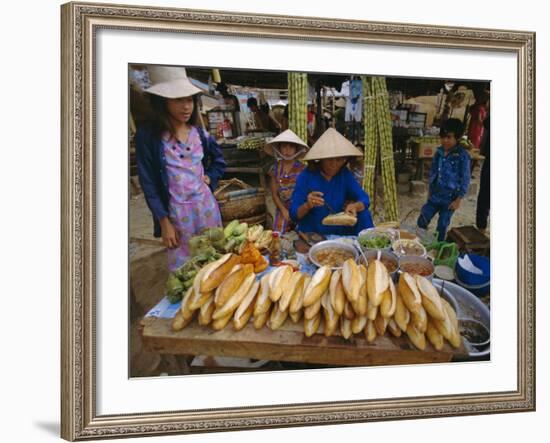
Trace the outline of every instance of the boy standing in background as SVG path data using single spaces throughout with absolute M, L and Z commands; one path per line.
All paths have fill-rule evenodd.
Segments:
M 471 176 L 470 167 L 470 156 L 467 151 L 458 144 L 464 130 L 462 122 L 457 119 L 448 119 L 441 127 L 440 131 L 441 145 L 437 150 L 432 160 L 429 178 L 429 193 L 428 200 L 422 208 L 417 223 L 418 227 L 426 229 L 434 216 L 439 213 L 437 228 L 439 241 L 445 240 L 447 230 L 453 214 L 460 206 L 461 202 L 468 190 Z

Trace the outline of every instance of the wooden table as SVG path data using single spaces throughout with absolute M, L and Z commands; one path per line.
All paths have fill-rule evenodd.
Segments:
M 235 333 L 230 322 L 222 331 L 214 331 L 208 327 L 202 327 L 194 320 L 183 330 L 174 333 L 171 328 L 171 319 L 149 318 L 143 319 L 141 332 L 143 344 L 147 350 L 163 354 L 182 355 L 203 355 L 250 358 L 265 360 L 297 362 L 343 366 L 361 366 L 445 362 L 455 359 L 467 359 L 467 350 L 462 346 L 455 350 L 446 342 L 442 351 L 436 351 L 427 340 L 426 350 L 420 351 L 414 347 L 405 335 L 395 339 L 388 331 L 385 336 L 379 337 L 372 343 L 368 344 L 363 334 L 357 334 L 346 340 L 340 336 L 326 337 L 319 333 L 309 338 L 304 335 L 302 321 L 295 325 L 289 320 L 278 330 L 272 331 L 265 327 L 256 331 L 250 323 L 242 330 Z

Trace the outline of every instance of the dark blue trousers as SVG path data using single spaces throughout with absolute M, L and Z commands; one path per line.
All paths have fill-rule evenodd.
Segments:
M 442 200 L 438 200 L 430 198 L 422 208 L 421 213 L 417 221 L 418 227 L 426 229 L 433 218 L 437 213 L 439 216 L 437 225 L 438 239 L 440 241 L 445 241 L 446 233 L 454 211 L 448 208 L 452 201 Z

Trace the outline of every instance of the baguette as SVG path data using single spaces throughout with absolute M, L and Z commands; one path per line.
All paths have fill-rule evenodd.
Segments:
M 331 214 L 327 216 L 322 219 L 322 225 L 328 225 L 333 226 L 331 225 L 342 226 L 355 226 L 358 218 L 344 212 L 338 212 L 340 213 Z
M 380 307 L 380 311 L 382 316 L 386 318 L 390 318 L 394 316 L 396 310 L 397 302 L 397 292 L 394 284 L 391 278 L 389 280 L 389 288 L 385 291 Z
M 245 312 L 251 308 L 251 313 L 253 312 L 254 304 L 258 291 L 260 285 L 260 281 L 254 281 L 248 292 L 239 305 L 235 313 L 234 320 L 238 320 Z
M 340 332 L 342 336 L 343 337 L 347 340 L 348 339 L 352 336 L 351 321 L 345 317 L 340 317 Z
M 367 322 L 364 332 L 365 332 L 365 336 L 368 343 L 372 343 L 376 338 L 377 337 L 377 333 L 374 322 L 373 320 L 368 319 Z
M 209 292 L 213 291 L 222 283 L 226 276 L 230 273 L 234 266 L 240 263 L 241 257 L 235 254 L 230 253 L 226 254 L 216 261 L 212 263 L 214 265 L 203 273 L 200 283 L 200 292 Z
M 443 349 L 444 343 L 443 337 L 430 319 L 427 326 L 426 335 L 428 339 L 433 346 L 437 351 L 441 351 Z
M 291 319 L 292 322 L 296 324 L 297 323 L 302 319 L 303 312 L 304 311 L 300 310 L 296 312 L 290 312 L 289 315 Z
M 288 310 L 290 305 L 291 300 L 294 298 L 295 294 L 300 294 L 302 293 L 304 278 L 304 274 L 298 271 L 293 272 L 285 289 L 279 301 L 279 309 L 283 310 Z
M 350 258 L 345 261 L 343 265 L 342 272 L 342 279 L 344 290 L 348 300 L 353 303 L 355 303 L 359 297 L 359 293 L 362 285 L 361 274 L 359 268 L 355 262 L 354 259 Z
M 269 282 L 270 274 L 264 274 L 260 280 L 260 290 L 255 302 L 253 315 L 256 317 L 260 315 L 268 312 L 271 306 L 272 302 L 271 298 L 269 297 L 270 291 Z
M 244 270 L 244 265 L 236 264 L 232 269 L 221 284 L 216 288 L 215 293 L 215 302 L 216 306 L 223 306 L 231 296 L 235 293 L 242 283 L 245 277 Z
M 453 326 L 447 310 L 443 303 L 445 319 L 443 320 L 432 319 L 433 324 L 441 335 L 449 342 L 453 334 Z
M 290 305 L 289 310 L 291 314 L 296 314 L 302 310 L 303 306 L 303 301 L 306 290 L 312 277 L 308 274 L 304 274 L 302 285 L 302 290 L 299 292 L 294 292 L 291 301 Z
M 377 318 L 379 309 L 379 307 L 377 306 L 372 305 L 372 304 L 369 299 L 367 302 L 367 318 L 372 321 L 373 321 Z
M 395 321 L 402 331 L 402 332 L 406 332 L 408 324 L 410 320 L 410 313 L 404 303 L 402 298 L 400 294 L 397 294 L 396 303 L 396 308 L 394 316 Z
M 245 327 L 249 321 L 249 320 L 252 315 L 254 306 L 251 302 L 244 311 L 238 317 L 237 315 L 238 311 L 237 310 L 233 319 L 233 328 L 235 331 L 239 331 Z
M 281 297 L 286 289 L 287 286 L 292 275 L 292 267 L 286 265 L 280 267 L 271 273 L 271 276 L 269 281 L 270 291 L 270 297 L 273 302 L 277 302 Z
M 227 324 L 228 324 L 232 317 L 232 313 L 229 313 L 229 314 L 223 317 L 217 319 L 213 319 L 212 324 L 212 328 L 216 331 L 218 331 L 224 329 Z
M 399 279 L 398 286 L 399 292 L 405 305 L 411 313 L 418 313 L 422 305 L 421 300 L 421 296 L 417 286 L 416 281 L 412 275 L 406 272 L 402 273 Z
M 383 317 L 379 312 L 374 322 L 375 327 L 378 335 L 382 336 L 385 334 L 389 321 L 389 319 Z
M 195 291 L 189 301 L 189 309 L 192 310 L 196 310 L 203 306 L 206 302 L 212 298 L 213 298 L 213 292 L 209 292 L 203 293 L 201 292 L 197 293 Z
M 270 314 L 269 310 L 265 312 L 258 315 L 254 315 L 253 321 L 253 325 L 256 330 L 261 329 L 267 322 L 270 316 Z
M 213 313 L 216 307 L 213 298 L 210 298 L 206 303 L 201 306 L 199 313 L 198 321 L 200 326 L 206 326 L 211 323 Z
M 386 268 L 380 260 L 375 260 L 368 266 L 367 281 L 368 298 L 373 306 L 378 306 L 381 304 L 383 295 L 388 288 L 390 278 Z
M 341 270 L 337 270 L 332 273 L 330 282 L 329 287 L 330 300 L 334 310 L 338 315 L 342 315 L 346 301 L 346 297 L 341 277 L 342 273 Z
M 251 288 L 254 282 L 255 278 L 255 273 L 249 273 L 244 280 L 241 285 L 238 289 L 224 305 L 218 306 L 216 310 L 213 315 L 213 319 L 216 320 L 224 317 L 227 315 L 232 315 L 233 313 L 238 307 Z
M 321 320 L 321 316 L 319 312 L 317 315 L 310 319 L 308 319 L 304 318 L 304 332 L 306 336 L 306 337 L 310 337 L 316 333 L 320 325 Z
M 415 327 L 412 323 L 409 323 L 406 332 L 409 338 L 415 347 L 421 350 L 425 350 L 426 347 L 426 343 L 425 334 L 419 331 Z
M 303 306 L 306 307 L 310 306 L 314 304 L 318 301 L 328 288 L 330 283 L 331 273 L 331 269 L 327 266 L 322 266 L 316 271 L 310 281 L 306 290 L 304 294 L 303 302 Z
M 351 321 L 351 325 L 352 331 L 354 334 L 358 334 L 365 329 L 368 319 L 365 314 L 365 316 L 357 316 L 352 320 Z
M 417 329 L 421 332 L 424 333 L 426 332 L 428 319 L 426 311 L 421 305 L 418 311 L 419 312 L 415 312 L 411 313 L 411 321 L 415 327 Z
M 348 301 L 346 301 L 344 308 L 343 316 L 349 320 L 352 320 L 354 317 L 355 319 L 356 314 L 350 302 Z
M 186 320 L 190 318 L 194 315 L 195 310 L 190 308 L 190 301 L 193 296 L 194 292 L 192 285 L 187 291 L 182 300 L 180 308 L 183 318 Z
M 321 303 L 323 307 L 324 315 L 324 335 L 328 337 L 334 334 L 338 326 L 338 321 L 339 317 L 336 313 L 332 305 L 329 292 L 325 292 L 322 298 Z
M 321 308 L 321 298 L 319 298 L 315 303 L 304 308 L 304 315 L 305 319 L 309 320 L 316 316 L 319 312 Z
M 442 298 L 441 301 L 447 313 L 451 326 L 451 333 L 448 339 L 449 343 L 455 348 L 459 348 L 462 342 L 462 338 L 460 334 L 459 326 L 455 311 L 452 307 L 446 300 Z
M 439 320 L 445 320 L 445 315 L 443 311 L 443 307 L 440 296 L 437 291 L 433 285 L 429 280 L 424 277 L 419 275 L 415 275 L 416 282 L 422 299 L 422 304 L 429 315 L 433 318 Z
M 388 324 L 388 328 L 391 334 L 395 337 L 399 337 L 402 335 L 402 331 L 393 318 L 389 320 Z
M 210 272 L 217 266 L 216 262 L 210 262 L 212 263 L 208 263 L 201 268 L 196 275 L 193 281 L 193 288 L 194 292 L 198 297 L 201 292 L 202 292 L 201 287 L 201 283 L 205 274 Z
M 191 312 L 191 316 L 184 317 L 184 315 L 181 309 L 177 311 L 176 315 L 173 319 L 171 324 L 172 330 L 177 331 L 184 329 L 192 320 L 194 315 L 195 311 Z
M 268 329 L 275 330 L 281 327 L 284 323 L 288 316 L 288 310 L 284 311 L 281 311 L 278 306 L 277 302 L 273 307 L 271 313 L 269 321 L 267 323 Z
M 368 309 L 368 298 L 366 285 L 367 279 L 367 269 L 363 264 L 358 266 L 361 284 L 359 292 L 359 296 L 356 303 L 352 303 L 354 310 L 358 316 L 366 316 Z

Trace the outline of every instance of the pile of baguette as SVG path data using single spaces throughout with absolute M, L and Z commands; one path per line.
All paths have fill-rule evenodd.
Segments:
M 289 266 L 281 266 L 257 279 L 252 264 L 242 263 L 238 255 L 228 253 L 218 260 L 207 265 L 197 274 L 193 285 L 185 294 L 181 307 L 173 321 L 172 328 L 176 331 L 183 329 L 198 313 L 198 324 L 218 330 L 225 328 L 231 320 L 233 329 L 237 331 L 245 327 L 252 317 L 253 328 L 259 329 L 265 326 L 272 330 L 280 328 L 288 318 L 295 323 L 303 321 L 304 332 L 307 337 L 322 331 L 325 336 L 338 335 L 348 339 L 354 334 L 364 333 L 367 341 L 371 343 L 388 331 L 397 338 L 405 333 L 416 348 L 424 351 L 427 339 L 436 350 L 442 350 L 445 339 L 455 348 L 462 344 L 456 314 L 451 305 L 439 295 L 432 283 L 423 276 L 402 273 L 396 286 L 381 261 L 373 261 L 368 267 L 357 265 L 353 259 L 346 260 L 342 269 L 333 271 L 327 266 L 319 267 L 313 276 L 294 270 Z

